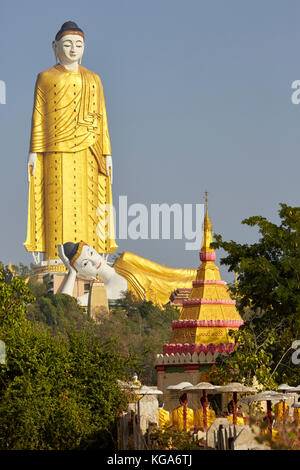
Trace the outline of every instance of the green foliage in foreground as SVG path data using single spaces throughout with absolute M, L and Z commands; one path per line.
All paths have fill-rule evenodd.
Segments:
M 101 317 L 101 337 L 106 341 L 110 339 L 114 339 L 119 351 L 126 354 L 131 353 L 135 359 L 136 365 L 135 371 L 144 384 L 151 385 L 156 385 L 156 372 L 154 365 L 157 354 L 162 353 L 164 343 L 169 343 L 172 331 L 171 326 L 173 320 L 178 319 L 179 315 L 179 311 L 174 307 L 168 306 L 161 308 L 151 302 L 138 300 L 128 291 L 121 300 L 117 308 L 112 309 L 109 317 Z
M 129 292 L 120 300 L 119 305 L 112 310 L 109 317 L 100 317 L 100 325 L 90 319 L 78 305 L 75 299 L 69 296 L 48 294 L 46 284 L 36 283 L 31 279 L 27 285 L 20 277 L 14 276 L 8 270 L 0 267 L 0 339 L 6 343 L 7 360 L 5 365 L 0 365 L 0 449 L 83 449 L 113 447 L 115 438 L 115 417 L 127 407 L 123 392 L 119 389 L 117 379 L 124 380 L 136 371 L 144 383 L 155 384 L 156 376 L 154 362 L 156 354 L 161 352 L 163 344 L 169 341 L 172 320 L 178 318 L 178 311 L 170 307 L 161 309 L 150 302 L 137 301 Z
M 170 342 L 172 320 L 177 319 L 180 311 L 170 306 L 162 308 L 147 301 L 141 301 L 137 299 L 128 291 L 119 301 L 117 306 L 111 309 L 109 316 L 99 315 L 99 323 L 97 324 L 84 313 L 77 303 L 75 298 L 66 295 L 56 294 L 57 295 L 47 294 L 46 286 L 29 280 L 29 287 L 36 297 L 36 301 L 31 304 L 28 308 L 27 318 L 42 325 L 46 325 L 54 335 L 65 333 L 74 329 L 78 331 L 87 330 L 95 337 L 100 337 L 103 342 L 107 343 L 112 351 L 117 350 L 124 358 L 130 354 L 135 360 L 134 368 L 128 369 L 129 374 L 137 373 L 142 382 L 151 385 L 156 385 L 156 372 L 154 366 L 156 354 L 162 353 L 163 344 Z
M 36 298 L 35 302 L 31 303 L 28 308 L 27 318 L 33 322 L 37 322 L 48 327 L 55 336 L 61 333 L 65 334 L 71 330 L 81 331 L 85 329 L 93 330 L 95 335 L 99 336 L 99 330 L 92 319 L 91 320 L 78 304 L 75 298 L 64 294 L 48 294 L 47 291 L 46 284 L 39 283 L 33 280 L 29 280 L 28 286 Z
M 152 430 L 150 436 L 150 440 L 151 450 L 200 450 L 204 449 L 205 445 L 203 441 L 195 440 L 192 434 L 184 431 L 179 431 L 175 426 L 169 426 L 162 429 L 157 428 Z
M 246 379 L 247 383 L 251 383 L 253 376 L 269 390 L 281 383 L 287 383 L 291 385 L 299 385 L 299 365 L 292 363 L 293 342 L 300 339 L 300 208 L 282 204 L 279 213 L 281 221 L 279 226 L 260 216 L 245 219 L 242 223 L 252 227 L 257 227 L 261 236 L 258 242 L 250 245 L 246 244 L 239 244 L 233 241 L 225 242 L 220 235 L 215 236 L 216 242 L 212 245 L 216 248 L 222 248 L 227 252 L 227 256 L 221 259 L 221 264 L 228 266 L 229 270 L 238 274 L 238 281 L 235 286 L 231 286 L 231 292 L 237 301 L 237 306 L 246 323 L 237 333 L 232 333 L 236 343 L 241 345 L 234 354 L 220 360 L 218 375 L 215 379 L 219 381 L 241 380 Z
M 125 396 L 118 386 L 118 379 L 125 379 L 125 370 L 129 362 L 119 354 L 105 348 L 97 337 L 86 331 L 74 331 L 54 336 L 49 329 L 36 322 L 31 322 L 26 318 L 27 306 L 35 300 L 21 278 L 11 276 L 7 270 L 0 268 L 0 338 L 6 345 L 6 364 L 0 364 L 0 449 L 83 449 L 113 446 L 115 416 L 126 407 Z

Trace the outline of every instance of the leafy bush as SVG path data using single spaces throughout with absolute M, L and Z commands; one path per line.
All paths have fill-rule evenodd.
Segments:
M 125 374 L 131 359 L 122 356 L 103 343 L 100 338 L 85 330 L 52 334 L 51 329 L 38 322 L 31 322 L 26 318 L 27 306 L 33 303 L 34 299 L 24 281 L 17 277 L 11 277 L 8 271 L 0 268 L 0 339 L 4 341 L 6 346 L 6 363 L 0 366 L 0 449 L 25 449 L 29 450 L 53 449 L 60 450 L 67 449 L 112 447 L 115 428 L 115 419 L 121 411 L 125 410 L 127 404 L 125 396 L 118 384 L 118 379 L 126 379 Z M 57 298 L 56 308 L 69 303 L 69 299 Z M 54 318 L 51 303 L 46 302 L 49 313 Z

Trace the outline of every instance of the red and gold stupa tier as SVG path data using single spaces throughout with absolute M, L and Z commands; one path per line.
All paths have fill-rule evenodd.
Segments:
M 178 362 L 185 363 L 206 362 L 213 363 L 218 355 L 231 353 L 234 349 L 233 339 L 229 335 L 229 330 L 236 330 L 244 323 L 236 308 L 235 303 L 230 297 L 226 283 L 221 280 L 219 270 L 215 263 L 216 257 L 215 251 L 210 247 L 212 240 L 212 225 L 206 208 L 204 223 L 204 229 L 203 242 L 200 254 L 201 264 L 197 271 L 197 275 L 188 298 L 182 300 L 182 307 L 179 319 L 172 322 L 172 335 L 170 344 L 163 345 L 163 355 L 158 355 L 156 364 L 174 364 Z

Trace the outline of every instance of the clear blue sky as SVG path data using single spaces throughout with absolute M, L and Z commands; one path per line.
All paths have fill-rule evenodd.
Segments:
M 225 238 L 252 243 L 258 235 L 254 230 L 241 225 L 241 219 L 253 215 L 263 215 L 276 222 L 280 202 L 299 206 L 299 169 L 300 106 L 291 103 L 291 83 L 300 77 L 300 1 L 269 0 L 186 1 L 170 0 L 50 1 L 52 2 L 2 0 L 0 8 L 0 78 L 7 84 L 7 105 L 0 105 L 1 170 L 0 175 L 0 259 L 5 263 L 32 262 L 22 245 L 26 235 L 27 197 L 26 163 L 29 143 L 33 93 L 36 74 L 54 64 L 51 42 L 63 22 L 74 19 L 86 33 L 86 46 L 83 65 L 101 75 L 107 104 L 114 166 L 113 196 L 116 202 L 119 195 L 127 195 L 129 203 L 202 203 L 204 191 L 209 191 L 209 208 L 214 230 Z M 184 250 L 184 241 L 123 241 L 119 242 L 119 251 L 128 250 L 171 267 L 196 267 L 199 259 L 197 252 Z M 232 277 L 222 268 L 223 277 L 229 281 Z

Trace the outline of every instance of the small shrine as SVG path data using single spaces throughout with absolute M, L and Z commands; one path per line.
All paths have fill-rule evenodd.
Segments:
M 176 384 L 183 381 L 187 381 L 195 385 L 200 382 L 210 382 L 209 373 L 219 355 L 226 355 L 232 353 L 235 348 L 232 337 L 228 335 L 230 330 L 236 330 L 244 323 L 235 306 L 235 301 L 230 298 L 229 292 L 225 281 L 221 280 L 219 269 L 215 263 L 216 257 L 214 249 L 210 246 L 212 242 L 212 224 L 209 218 L 206 197 L 206 211 L 204 221 L 204 229 L 202 246 L 200 254 L 201 264 L 198 268 L 196 278 L 193 282 L 188 298 L 179 299 L 182 306 L 179 319 L 172 322 L 172 333 L 170 343 L 163 346 L 163 353 L 157 355 L 155 366 L 156 367 L 158 388 L 165 393 L 165 409 L 170 409 L 176 405 L 175 398 L 166 390 L 168 386 Z

